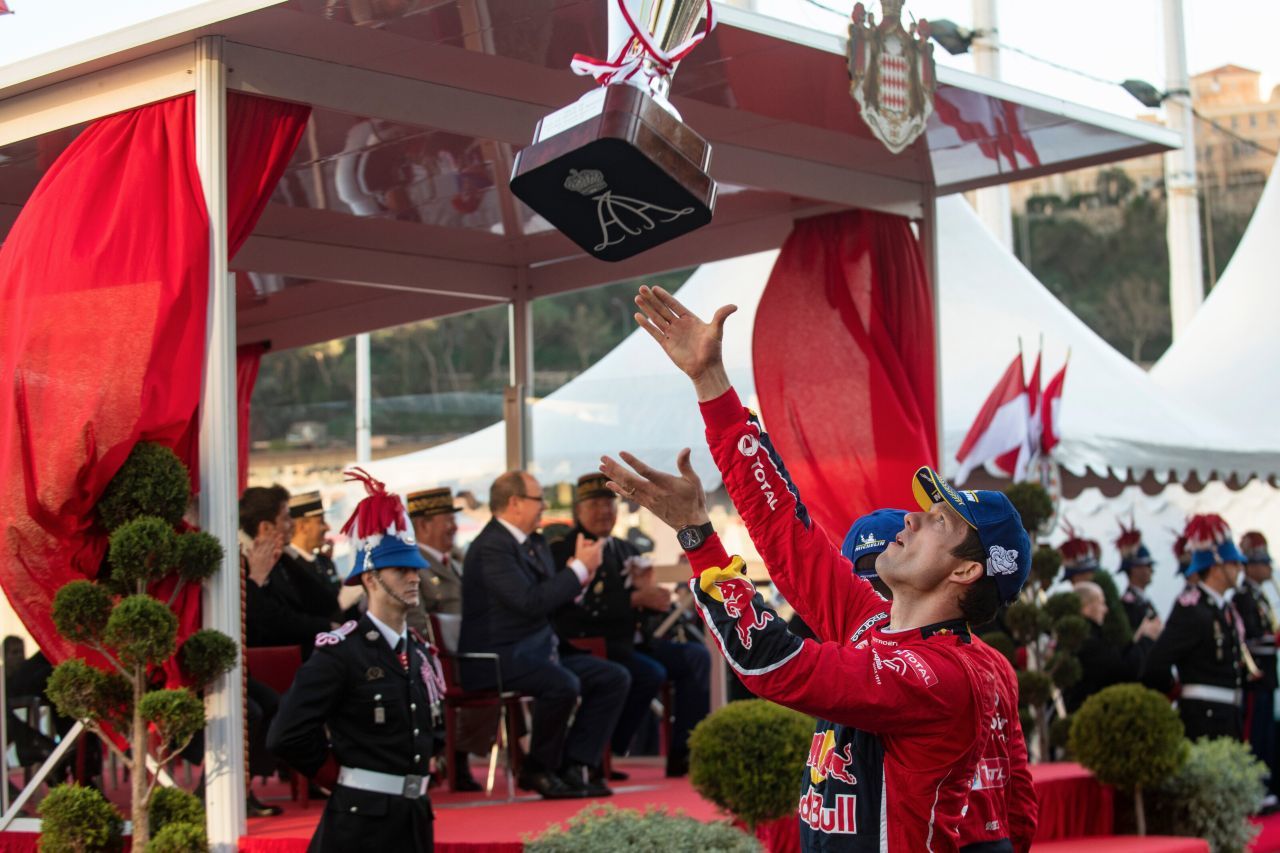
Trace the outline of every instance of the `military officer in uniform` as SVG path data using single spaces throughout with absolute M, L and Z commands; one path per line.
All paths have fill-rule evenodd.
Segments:
M 463 554 L 455 546 L 457 508 L 450 488 L 442 487 L 412 492 L 407 497 L 408 510 L 418 547 L 428 567 L 420 573 L 420 602 L 408 615 L 409 626 L 437 643 L 448 653 L 456 652 L 461 622 Z M 458 748 L 449 765 L 452 791 L 478 792 L 483 789 L 470 773 L 468 754 L 487 752 L 497 729 L 499 711 L 495 708 L 461 708 L 458 712 Z M 428 614 L 436 614 L 441 636 L 433 636 Z
M 423 572 L 420 610 L 424 613 L 436 613 L 460 618 L 462 611 L 462 569 L 463 555 L 456 548 L 454 542 L 457 531 L 455 516 L 457 510 L 451 490 L 447 486 L 414 492 L 408 495 L 408 506 L 416 540 L 429 567 Z M 424 625 L 426 618 L 411 615 L 411 623 L 420 619 Z M 456 643 L 445 643 L 446 648 L 455 647 Z
M 1246 682 L 1244 696 L 1245 733 L 1255 754 L 1268 767 L 1273 795 L 1278 783 L 1275 762 L 1274 692 L 1277 687 L 1276 614 L 1261 585 L 1272 578 L 1272 564 L 1265 535 L 1252 530 L 1243 535 L 1240 542 L 1240 549 L 1245 557 L 1244 576 L 1233 600 L 1243 626 L 1246 644 L 1260 673 L 1260 678 Z
M 1228 525 L 1217 515 L 1192 516 L 1186 528 L 1187 550 L 1192 556 L 1186 572 L 1196 580 L 1177 599 L 1164 629 L 1147 658 L 1141 679 L 1145 685 L 1169 694 L 1175 684 L 1171 669 L 1176 666 L 1180 683 L 1177 704 L 1188 738 L 1223 736 L 1241 738 L 1242 634 L 1239 618 L 1225 597 L 1235 587 L 1244 559 L 1232 540 Z
M 607 487 L 608 478 L 597 471 L 579 477 L 575 493 L 573 530 L 550 548 L 558 568 L 569 565 L 579 534 L 591 541 L 604 540 L 603 558 L 580 598 L 561 607 L 553 613 L 553 623 L 559 636 L 568 641 L 590 637 L 603 638 L 608 659 L 624 666 L 631 674 L 631 686 L 611 740 L 613 754 L 626 754 L 663 682 L 670 680 L 675 690 L 673 722 L 666 767 L 667 776 L 683 776 L 688 770 L 688 737 L 691 730 L 710 711 L 710 654 L 704 645 L 671 641 L 653 637 L 647 614 L 665 614 L 671 606 L 671 593 L 654 581 L 651 563 L 630 542 L 611 535 L 617 520 L 617 497 Z
M 353 850 L 424 851 L 433 850 L 433 815 L 427 792 L 432 760 L 433 731 L 445 687 L 434 648 L 406 625 L 406 613 L 418 604 L 420 575 L 426 564 L 414 541 L 403 503 L 362 472 L 350 477 L 364 482 L 368 493 L 342 531 L 353 534 L 358 558 L 345 584 L 363 586 L 369 604 L 366 615 L 315 637 L 315 652 L 300 669 L 268 734 L 268 746 L 279 758 L 333 791 L 308 849 L 314 853 L 346 853 Z
M 1121 521 L 1121 533 L 1115 543 L 1121 557 L 1121 564 L 1117 573 L 1126 575 L 1128 582 L 1127 587 L 1120 598 L 1130 626 L 1136 630 L 1146 619 L 1158 619 L 1158 614 L 1144 591 L 1152 581 L 1154 561 L 1149 550 L 1143 543 L 1141 533 L 1132 522 L 1127 528 Z

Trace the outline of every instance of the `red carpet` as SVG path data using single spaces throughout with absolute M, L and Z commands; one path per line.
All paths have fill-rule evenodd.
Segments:
M 434 789 L 431 794 L 436 817 L 435 832 L 437 853 L 520 853 L 525 835 L 536 835 L 553 823 L 561 822 L 580 811 L 589 801 L 546 801 L 518 790 L 516 802 L 506 803 L 504 780 L 500 773 L 494 798 L 488 799 L 482 794 L 449 794 Z M 630 774 L 630 780 L 613 784 L 616 794 L 607 801 L 618 807 L 643 810 L 648 805 L 662 805 L 704 821 L 724 819 L 714 806 L 701 799 L 689 785 L 687 778 L 669 780 L 664 777 L 662 759 L 626 759 L 616 762 L 617 768 Z M 286 808 L 282 816 L 249 820 L 248 836 L 242 840 L 241 850 L 250 853 L 302 853 L 325 804 L 313 801 L 308 810 L 288 801 L 288 788 L 282 786 L 258 790 L 261 800 Z M 480 768 L 476 767 L 476 777 L 481 779 Z
M 1280 853 L 1280 812 L 1260 818 L 1253 819 L 1255 824 L 1261 827 L 1261 831 L 1249 848 L 1250 853 Z

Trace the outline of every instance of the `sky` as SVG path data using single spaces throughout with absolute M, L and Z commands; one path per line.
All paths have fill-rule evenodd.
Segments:
M 1143 79 L 1165 89 L 1162 13 L 1165 0 L 1074 0 L 1068 3 L 1045 0 L 997 0 L 1001 42 L 1046 60 L 1118 83 L 1125 78 Z M 1192 74 L 1232 62 L 1262 72 L 1263 99 L 1280 80 L 1280 2 L 1276 0 L 1183 0 L 1189 65 Z M 195 0 L 7 0 L 15 15 L 0 16 L 0 67 L 169 11 L 201 4 Z M 1136 115 L 1144 110 L 1117 86 L 1094 82 L 1009 51 L 1002 52 L 1002 76 L 1010 83 L 1123 115 Z M 809 27 L 844 32 L 853 0 L 753 0 L 760 10 Z M 906 0 L 906 12 L 917 18 L 948 19 L 965 26 L 972 25 L 973 0 Z M 951 57 L 939 48 L 934 51 L 940 63 L 973 71 L 970 57 Z M 863 0 L 875 12 L 880 0 Z

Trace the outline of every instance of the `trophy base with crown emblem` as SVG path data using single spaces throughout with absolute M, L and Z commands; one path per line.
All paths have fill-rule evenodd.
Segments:
M 573 104 L 541 119 L 532 145 L 520 151 L 515 159 L 510 187 L 515 195 L 593 257 L 612 262 L 620 261 L 707 224 L 712 218 L 717 188 L 707 172 L 711 146 L 658 101 L 633 85 L 612 85 L 597 89 Z

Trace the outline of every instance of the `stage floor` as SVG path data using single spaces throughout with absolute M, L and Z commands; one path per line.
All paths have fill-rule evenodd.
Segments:
M 515 802 L 507 802 L 504 776 L 499 773 L 493 798 L 480 794 L 451 794 L 438 789 L 431 790 L 438 853 L 492 853 L 522 850 L 521 840 L 569 818 L 592 802 L 608 802 L 620 808 L 641 809 L 651 806 L 664 806 L 673 811 L 680 810 L 701 821 L 727 819 L 716 807 L 700 798 L 686 778 L 666 779 L 662 758 L 632 758 L 615 760 L 615 768 L 630 774 L 630 780 L 613 784 L 615 796 L 600 800 L 547 801 L 517 789 Z M 277 817 L 251 819 L 240 849 L 254 853 L 291 853 L 304 850 L 323 809 L 323 801 L 312 801 L 307 809 L 290 801 L 288 787 L 282 784 L 255 789 L 262 801 L 285 808 L 285 813 Z M 476 779 L 483 779 L 481 765 L 473 768 Z

